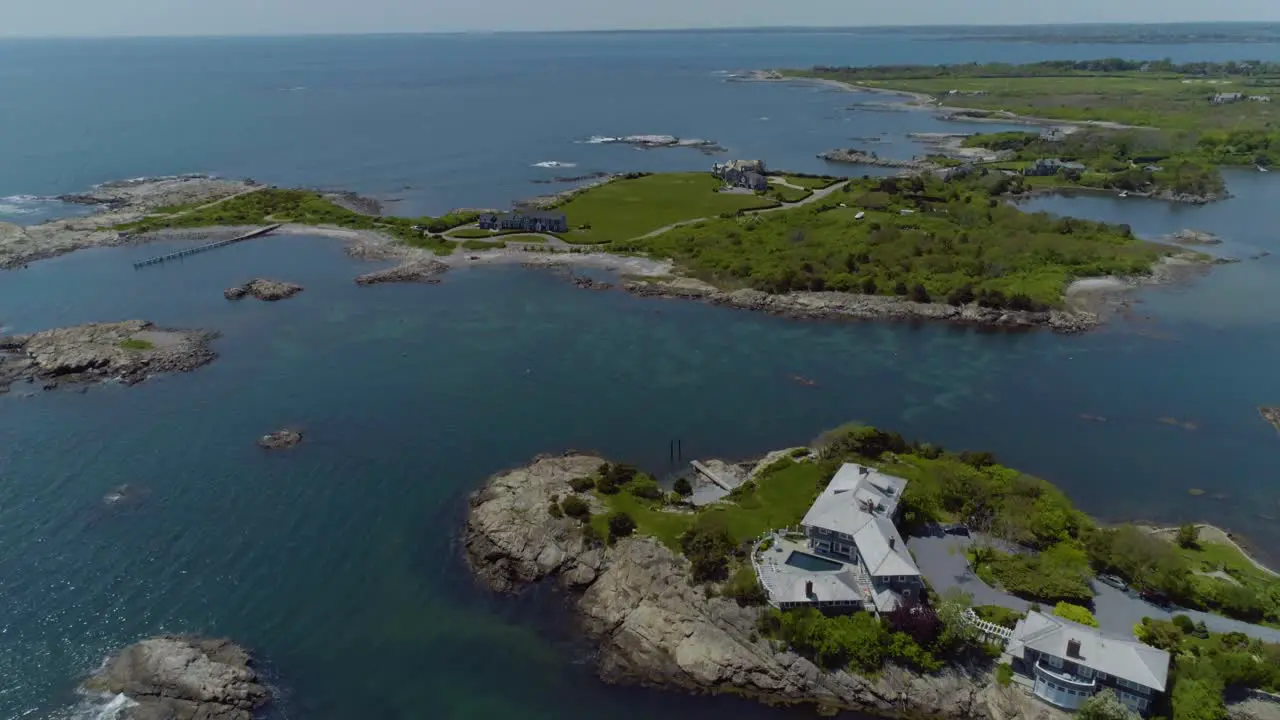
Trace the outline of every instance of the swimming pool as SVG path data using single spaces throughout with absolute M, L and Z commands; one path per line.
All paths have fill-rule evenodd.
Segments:
M 788 565 L 810 571 L 838 571 L 843 567 L 841 563 L 805 553 L 797 551 L 793 551 L 784 562 Z

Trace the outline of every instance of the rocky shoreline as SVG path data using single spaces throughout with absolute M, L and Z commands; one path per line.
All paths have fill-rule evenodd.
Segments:
M 1011 329 L 1047 328 L 1062 334 L 1080 333 L 1098 326 L 1102 321 L 1096 313 L 1084 310 L 1034 312 L 984 308 L 974 304 L 959 306 L 937 303 L 919 303 L 897 297 L 831 292 L 796 292 L 779 295 L 748 289 L 725 291 L 698 280 L 678 278 L 659 280 L 628 280 L 621 285 L 627 291 L 640 296 L 695 300 L 800 319 L 849 319 L 915 321 L 944 321 Z
M 97 323 L 47 330 L 27 335 L 0 336 L 0 393 L 9 390 L 11 385 L 22 381 L 43 383 L 44 389 L 53 389 L 63 384 L 90 383 L 114 379 L 129 385 L 135 384 L 161 373 L 189 372 L 210 362 L 217 356 L 210 346 L 214 333 L 196 330 L 162 329 L 147 321 L 131 320 L 115 323 Z
M 1261 406 L 1257 409 L 1263 419 L 1275 427 L 1278 432 L 1280 432 L 1280 406 L 1271 407 Z
M 211 639 L 189 636 L 165 635 L 146 639 L 124 648 L 84 682 L 84 688 L 91 692 L 126 697 L 127 701 L 109 716 L 121 720 L 252 720 L 256 711 L 264 707 L 271 699 L 271 691 L 254 669 L 250 653 L 226 639 Z
M 573 495 L 570 480 L 595 473 L 603 458 L 573 453 L 536 458 L 530 465 L 497 475 L 471 497 L 463 538 L 466 558 L 476 577 L 494 591 L 513 594 L 543 579 L 553 579 L 570 595 L 585 632 L 599 644 L 598 675 L 606 682 L 679 689 L 696 693 L 737 694 L 771 704 L 812 704 L 829 711 L 845 709 L 889 717 L 987 718 L 1046 718 L 1062 716 L 1016 691 L 993 682 L 987 668 L 951 668 L 935 674 L 919 674 L 889 665 L 879 677 L 867 678 L 841 671 L 827 672 L 792 651 L 779 651 L 756 633 L 757 611 L 721 597 L 710 597 L 690 579 L 687 561 L 654 539 L 633 536 L 608 547 L 585 540 L 578 521 L 549 513 L 552 498 Z
M 131 180 L 103 184 L 84 194 L 64 195 L 58 199 L 68 202 L 99 206 L 103 211 L 86 216 L 63 219 L 26 227 L 0 222 L 0 269 L 14 269 L 36 261 L 53 257 L 84 248 L 122 245 L 136 240 L 132 235 L 112 229 L 117 225 L 136 221 L 163 208 L 181 206 L 195 206 L 220 200 L 262 187 L 251 180 L 226 180 L 192 175 L 178 177 Z
M 355 282 L 360 285 L 372 285 L 386 283 L 393 283 L 414 282 L 432 284 L 440 282 L 439 275 L 449 270 L 451 266 L 434 259 L 419 258 L 410 260 L 400 265 L 390 268 L 366 273 L 355 278 Z
M 827 162 L 889 168 L 895 168 L 922 171 L 937 170 L 934 164 L 917 160 L 903 160 L 888 158 L 881 158 L 875 153 L 849 148 L 851 149 L 835 149 L 821 153 L 817 157 Z

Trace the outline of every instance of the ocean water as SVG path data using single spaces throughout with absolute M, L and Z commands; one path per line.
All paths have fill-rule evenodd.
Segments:
M 1221 234 L 1223 255 L 1274 254 L 1221 267 L 1191 285 L 1145 291 L 1131 319 L 1086 336 L 992 333 L 935 325 L 797 322 L 697 304 L 582 291 L 548 274 L 511 267 L 454 271 L 440 285 L 356 287 L 351 279 L 371 266 L 348 259 L 334 240 L 269 237 L 138 272 L 130 264 L 171 244 L 80 252 L 0 275 L 0 325 L 8 332 L 132 317 L 221 331 L 218 361 L 196 372 L 133 386 L 40 394 L 22 385 L 0 400 L 0 717 L 88 717 L 74 686 L 112 650 L 148 634 L 186 631 L 231 636 L 258 652 L 280 693 L 276 716 L 315 718 L 649 718 L 662 715 L 757 719 L 799 716 L 737 700 L 605 687 L 592 678 L 592 654 L 557 594 L 546 587 L 512 600 L 476 588 L 460 559 L 457 538 L 468 495 L 490 474 L 551 450 L 590 449 L 661 471 L 674 437 L 690 456 L 742 457 L 812 438 L 823 429 L 856 418 L 956 448 L 980 448 L 1059 484 L 1088 511 L 1110 519 L 1209 520 L 1242 532 L 1269 558 L 1280 557 L 1277 437 L 1254 407 L 1280 402 L 1274 368 L 1279 352 L 1280 173 L 1231 175 L 1233 199 L 1201 209 L 1110 198 L 1038 198 L 1029 208 L 1128 222 L 1145 237 L 1191 226 Z M 922 115 L 851 110 L 856 95 L 801 86 L 728 82 L 717 71 L 823 62 L 920 62 L 1118 55 L 1179 58 L 1280 57 L 1277 46 L 1048 45 L 918 39 L 908 35 L 755 32 L 591 35 L 0 43 L 0 158 L 0 197 L 54 195 L 118 177 L 208 171 L 286 184 L 343 187 L 394 200 L 411 213 L 504 202 L 547 188 L 532 179 L 575 171 L 704 167 L 710 158 L 685 150 L 642 151 L 574 142 L 591 136 L 655 132 L 707 137 L 778 166 L 820 170 L 813 156 L 846 136 L 882 136 L 898 152 L 913 153 L 904 132 L 957 127 Z M 308 289 L 286 303 L 225 302 L 220 290 L 258 275 L 298 281 Z M 308 440 L 289 454 L 263 454 L 253 439 L 284 424 L 303 426 Z M 108 505 L 103 496 L 127 483 L 126 501 Z M 1162 416 L 1196 424 L 1194 431 L 1157 422 Z M 578 168 L 533 168 L 552 159 Z

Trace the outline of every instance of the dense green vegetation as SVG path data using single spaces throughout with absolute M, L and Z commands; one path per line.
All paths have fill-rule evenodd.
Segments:
M 1073 278 L 1111 274 L 1132 275 L 1147 273 L 1152 263 L 1169 249 L 1135 239 L 1127 227 L 1021 211 L 997 199 L 999 195 L 1015 190 L 1022 179 L 984 170 L 945 180 L 932 176 L 858 180 L 812 205 L 753 216 L 718 218 L 677 228 L 653 237 L 615 243 L 616 249 L 674 258 L 692 274 L 719 285 L 751 287 L 765 291 L 822 290 L 908 295 L 914 300 L 1032 309 L 1059 304 L 1064 288 Z
M 1240 633 L 1213 634 L 1201 625 L 1196 625 L 1183 616 L 1176 616 L 1172 622 L 1146 618 L 1134 630 L 1141 641 L 1170 652 L 1173 657 L 1172 684 L 1168 699 L 1172 720 L 1224 720 L 1227 715 L 1223 697 L 1241 689 L 1254 688 L 1270 692 L 1280 692 L 1280 645 L 1253 640 Z
M 383 232 L 409 244 L 429 249 L 441 254 L 450 254 L 454 248 L 452 244 L 413 228 L 419 226 L 434 234 L 475 221 L 479 214 L 472 212 L 460 212 L 438 217 L 406 218 L 363 215 L 336 205 L 315 192 L 303 190 L 265 188 L 255 192 L 243 194 L 225 201 L 172 215 L 150 216 L 136 222 L 122 225 L 118 229 L 140 233 L 160 230 L 217 226 L 261 225 L 279 222 L 289 222 Z
M 829 176 L 820 176 L 797 174 L 790 174 L 782 176 L 787 183 L 812 190 L 818 190 L 827 188 L 841 181 L 844 178 Z
M 693 172 L 650 175 L 618 180 L 595 187 L 576 195 L 557 209 L 565 213 L 572 230 L 562 236 L 567 242 L 586 244 L 630 240 L 673 223 L 778 205 L 776 200 L 751 194 L 717 193 L 722 182 L 709 173 Z
M 124 349 L 139 351 L 148 350 L 154 348 L 154 344 L 148 340 L 130 338 L 120 341 L 119 346 Z
M 1094 616 L 1087 608 L 1062 601 L 1057 603 L 1054 609 L 1053 614 L 1064 619 L 1084 625 L 1095 627 L 1099 627 L 1099 623 Z
M 1214 165 L 1218 160 L 1206 160 L 1196 154 L 1178 150 L 1167 134 L 1149 130 L 1117 130 L 1085 129 L 1070 134 L 1048 137 L 1036 132 L 1007 132 L 975 135 L 966 139 L 964 145 L 1011 153 L 1011 161 L 998 163 L 998 167 L 1024 171 L 1040 158 L 1051 158 L 1085 165 L 1084 170 L 1066 169 L 1054 176 L 1027 178 L 1033 185 L 1047 181 L 1063 185 L 1140 192 L 1164 191 L 1208 197 L 1221 196 L 1225 191 L 1225 183 Z

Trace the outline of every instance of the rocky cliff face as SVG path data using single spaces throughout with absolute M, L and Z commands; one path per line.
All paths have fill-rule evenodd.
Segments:
M 1018 691 L 996 688 L 985 671 L 950 670 L 933 675 L 920 675 L 892 666 L 876 679 L 823 670 L 793 652 L 777 650 L 754 633 L 758 611 L 721 598 L 710 598 L 689 580 L 687 562 L 653 538 L 629 538 L 607 549 L 584 542 L 578 521 L 550 514 L 551 498 L 572 495 L 569 480 L 592 474 L 604 460 L 598 457 L 575 455 L 539 458 L 528 466 L 496 476 L 473 496 L 465 530 L 465 554 L 476 575 L 494 590 L 509 593 L 548 577 L 572 591 L 586 630 L 600 643 L 599 674 L 605 681 L 680 688 L 695 692 L 731 692 L 773 703 L 810 703 L 889 716 L 921 716 L 959 718 L 1050 718 Z
M 122 709 L 122 720 L 252 720 L 253 712 L 268 703 L 270 691 L 252 668 L 249 652 L 224 639 L 208 639 L 185 636 L 163 636 L 147 639 L 125 648 L 84 684 L 90 690 L 115 694 L 124 693 L 134 704 Z

